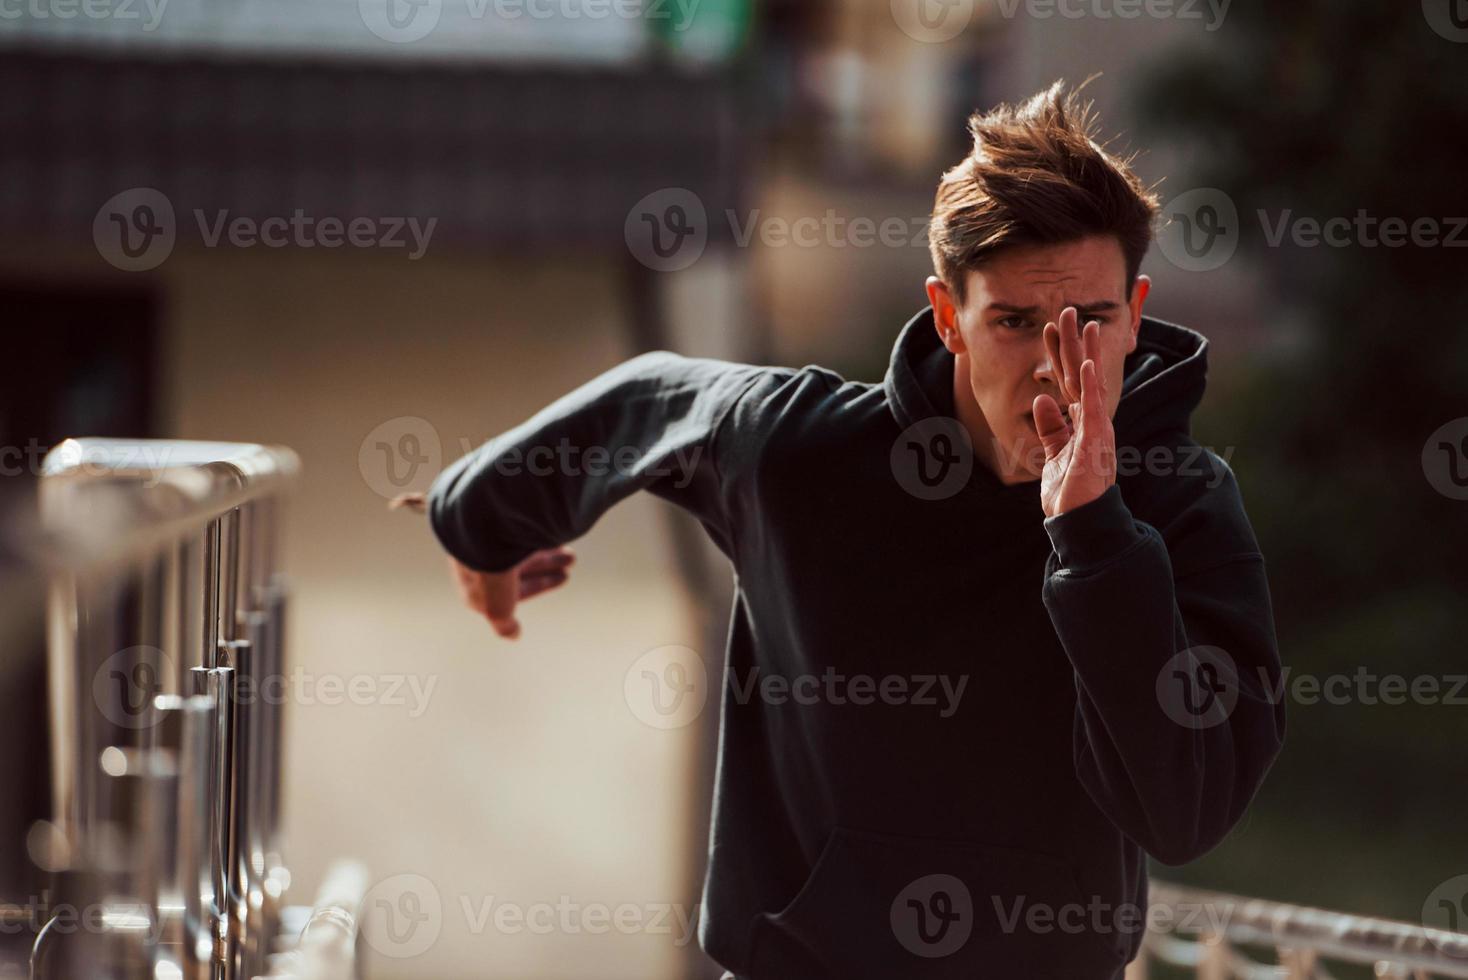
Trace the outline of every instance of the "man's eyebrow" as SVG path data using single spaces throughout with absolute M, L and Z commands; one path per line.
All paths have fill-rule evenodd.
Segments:
M 1087 314 L 1108 313 L 1116 311 L 1120 307 L 1119 303 L 1109 300 L 1099 300 L 1094 302 L 1084 303 L 1071 303 L 1066 305 L 1076 306 L 1078 314 Z M 987 310 L 1030 316 L 1037 315 L 1040 311 L 1038 306 L 1026 306 L 998 301 L 988 304 Z

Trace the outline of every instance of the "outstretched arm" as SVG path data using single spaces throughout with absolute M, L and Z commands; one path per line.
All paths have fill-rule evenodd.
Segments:
M 455 577 L 469 605 L 487 617 L 501 635 L 514 639 L 520 630 L 513 613 L 517 602 L 563 583 L 573 557 L 564 545 L 589 530 L 609 507 L 642 488 L 679 504 L 697 516 L 717 542 L 726 543 L 731 531 L 720 487 L 718 432 L 731 407 L 765 369 L 656 351 L 627 361 L 563 397 L 522 424 L 494 438 L 444 469 L 422 501 L 437 538 L 451 557 Z

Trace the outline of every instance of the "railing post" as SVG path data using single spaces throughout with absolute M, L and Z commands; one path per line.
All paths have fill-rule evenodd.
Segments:
M 1230 947 L 1226 939 L 1221 936 L 1209 936 L 1204 941 L 1203 955 L 1200 961 L 1197 974 L 1198 980 L 1231 980 Z

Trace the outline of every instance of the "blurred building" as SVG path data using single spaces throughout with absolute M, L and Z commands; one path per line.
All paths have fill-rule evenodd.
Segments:
M 1123 34 L 1102 23 L 1006 18 L 997 4 L 978 4 L 966 29 L 950 39 L 916 36 L 888 4 L 851 0 L 717 0 L 637 4 L 623 17 L 596 0 L 311 0 L 117 0 L 82 8 L 61 0 L 26 0 L 0 27 L 0 297 L 10 329 L 3 444 L 43 448 L 73 434 L 222 439 L 290 445 L 304 460 L 304 487 L 289 518 L 285 564 L 297 580 L 292 645 L 309 671 L 411 672 L 437 684 L 428 711 L 302 703 L 290 709 L 287 802 L 292 863 L 308 893 L 330 856 L 360 854 L 377 875 L 426 875 L 450 908 L 442 938 L 418 960 L 374 962 L 374 976 L 709 976 L 691 936 L 508 933 L 474 926 L 485 901 L 697 906 L 716 717 L 670 733 L 643 725 L 621 700 L 624 672 L 644 652 L 670 643 L 694 647 L 718 682 L 729 576 L 693 525 L 645 498 L 616 509 L 586 540 L 569 591 L 530 604 L 520 645 L 508 648 L 457 605 L 436 546 L 418 519 L 385 510 L 393 492 L 423 488 L 440 466 L 637 350 L 668 346 L 688 353 L 782 363 L 818 361 L 873 381 L 898 326 L 921 306 L 930 263 L 923 229 L 939 174 L 967 151 L 963 122 L 969 111 L 1105 68 L 1095 92 L 1108 130 L 1133 130 L 1119 84 L 1142 54 L 1186 40 L 1192 25 L 1157 21 Z M 1249 318 L 1251 293 L 1212 278 L 1207 289 L 1152 259 L 1160 312 L 1208 330 Z M 690 200 L 707 241 L 686 265 L 646 251 L 641 217 L 668 218 Z M 35 670 L 0 674 L 10 703 L 36 706 Z M 862 245 L 850 231 L 857 218 L 901 229 L 895 245 Z M 8 818 L 17 825 L 46 812 L 38 784 Z M 8 478 L 10 507 L 26 508 L 29 467 Z M 804 220 L 821 226 L 809 245 L 778 234 Z M 41 722 L 34 710 L 12 714 L 17 733 Z

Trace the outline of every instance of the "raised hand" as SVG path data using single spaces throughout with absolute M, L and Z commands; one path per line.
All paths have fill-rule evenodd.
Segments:
M 1087 322 L 1083 336 L 1078 327 L 1078 312 L 1073 306 L 1065 308 L 1058 323 L 1047 323 L 1042 334 L 1052 364 L 1056 367 L 1066 411 L 1047 393 L 1036 396 L 1032 408 L 1037 432 L 1046 454 L 1040 482 L 1041 504 L 1047 517 L 1057 516 L 1100 497 L 1116 480 L 1115 432 L 1106 406 L 1107 386 L 1101 366 L 1100 324 L 1096 321 Z

